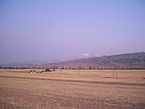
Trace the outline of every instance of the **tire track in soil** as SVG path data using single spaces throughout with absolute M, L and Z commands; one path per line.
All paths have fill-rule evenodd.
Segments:
M 15 78 L 26 79 L 41 80 L 57 81 L 58 81 L 62 82 L 60 81 L 65 82 L 71 82 L 84 83 L 99 84 L 115 85 L 119 85 L 134 86 L 145 86 L 145 83 L 129 83 L 125 82 L 127 83 L 123 82 L 112 82 L 98 81 L 93 81 L 79 80 L 75 80 L 61 79 L 57 79 L 47 78 L 33 77 L 28 77 L 14 76 L 4 76 L 0 75 L 0 77 L 9 78 Z

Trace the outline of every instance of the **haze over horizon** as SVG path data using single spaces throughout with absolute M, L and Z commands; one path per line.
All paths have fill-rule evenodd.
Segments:
M 83 53 L 86 53 L 100 56 L 118 54 L 138 52 L 145 52 L 145 0 L 81 0 L 46 0 L 42 1 L 38 0 L 1 0 L 0 3 L 0 64 L 4 63 L 19 62 L 25 62 L 33 60 L 42 60 L 67 59 Z

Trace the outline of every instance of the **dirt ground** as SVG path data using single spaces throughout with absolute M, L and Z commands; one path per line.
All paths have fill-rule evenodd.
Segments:
M 0 109 L 144 109 L 145 107 L 145 70 L 118 70 L 117 73 L 118 76 L 113 77 L 113 72 L 115 71 L 109 70 L 62 70 L 64 71 L 57 70 L 54 72 L 46 72 L 39 74 L 33 74 L 29 73 L 30 69 L 25 69 L 19 70 L 21 69 L 14 70 L 4 69 L 0 69 Z

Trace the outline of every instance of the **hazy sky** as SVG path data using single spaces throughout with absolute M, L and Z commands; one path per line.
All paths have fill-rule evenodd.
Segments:
M 0 63 L 17 62 L 27 61 L 32 60 L 39 60 L 60 59 L 64 59 L 68 58 L 84 53 L 94 54 L 99 56 L 104 55 L 117 54 L 121 53 L 136 52 L 145 51 L 145 0 L 45 0 L 0 0 Z

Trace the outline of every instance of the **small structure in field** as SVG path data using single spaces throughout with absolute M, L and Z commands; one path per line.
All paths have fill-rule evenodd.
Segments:
M 52 72 L 52 70 L 48 68 L 47 69 L 46 67 L 45 72 Z
M 37 70 L 31 69 L 29 73 L 33 74 L 46 72 L 50 72 L 55 71 L 54 67 L 53 69 L 47 68 L 42 70 Z
M 53 66 L 52 70 L 55 72 L 55 68 Z
M 113 71 L 113 77 L 118 77 L 117 70 L 115 68 Z
M 30 70 L 30 72 L 31 74 L 42 73 L 44 72 L 44 70 L 38 71 L 34 70 Z
M 32 74 L 36 74 L 36 71 L 34 70 L 30 70 L 31 75 Z

